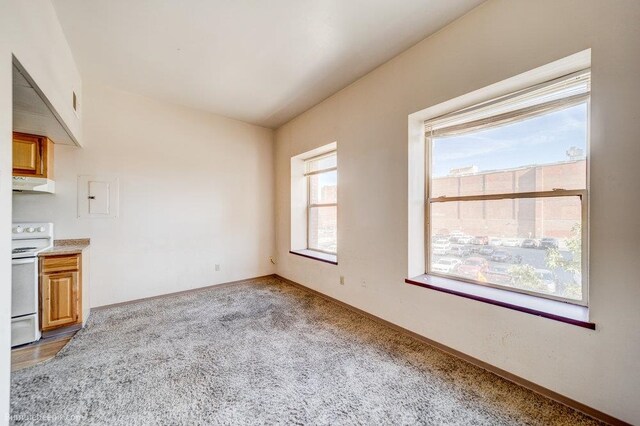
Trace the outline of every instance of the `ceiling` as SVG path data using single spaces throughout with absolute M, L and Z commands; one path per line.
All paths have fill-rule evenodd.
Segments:
M 482 0 L 144 0 L 52 0 L 84 81 L 96 81 L 125 90 L 203 110 L 267 127 L 276 128 L 344 87 L 481 3 Z

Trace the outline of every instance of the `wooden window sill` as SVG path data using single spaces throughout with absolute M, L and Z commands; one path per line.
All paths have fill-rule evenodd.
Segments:
M 302 250 L 289 251 L 289 253 L 311 259 L 335 265 L 338 265 L 337 259 L 337 255 L 319 252 L 311 250 L 305 249 L 300 249 Z
M 587 307 L 525 294 L 513 292 L 506 290 L 468 283 L 452 279 L 428 275 L 421 275 L 416 277 L 404 279 L 406 283 L 494 305 L 574 325 L 594 330 L 597 326 L 588 320 L 589 311 Z

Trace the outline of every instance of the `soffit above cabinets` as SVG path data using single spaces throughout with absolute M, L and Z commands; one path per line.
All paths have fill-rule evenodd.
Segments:
M 67 129 L 60 118 L 46 98 L 40 91 L 35 84 L 30 82 L 30 78 L 25 70 L 21 70 L 19 64 L 14 63 L 13 68 L 13 131 L 42 136 L 46 136 L 56 144 L 79 146 L 76 140 Z

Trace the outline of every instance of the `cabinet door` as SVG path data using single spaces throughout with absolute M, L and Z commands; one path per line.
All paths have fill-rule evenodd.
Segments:
M 42 331 L 76 323 L 78 320 L 79 303 L 78 296 L 78 272 L 76 271 L 42 274 Z
M 13 135 L 13 176 L 19 176 L 36 177 L 53 179 L 53 142 L 45 136 L 40 136 L 14 132 Z
M 41 145 L 39 138 L 14 136 L 13 143 L 13 168 L 14 174 L 35 175 L 42 175 Z

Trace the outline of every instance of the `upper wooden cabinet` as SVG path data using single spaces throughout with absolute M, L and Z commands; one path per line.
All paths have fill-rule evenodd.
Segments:
M 13 175 L 31 177 L 53 178 L 53 142 L 46 137 L 15 132 L 13 134 Z

